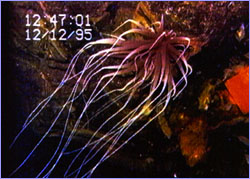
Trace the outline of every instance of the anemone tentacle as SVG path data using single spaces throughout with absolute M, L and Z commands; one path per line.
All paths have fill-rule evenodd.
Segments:
M 164 30 L 164 19 L 162 15 L 161 21 L 153 22 L 152 27 L 148 29 L 134 19 L 129 19 L 116 28 L 115 32 L 126 24 L 131 23 L 134 27 L 123 32 L 119 35 L 112 34 L 107 38 L 102 39 L 91 42 L 82 47 L 72 59 L 60 83 L 53 93 L 38 104 L 28 117 L 24 124 L 22 129 L 15 138 L 12 145 L 23 132 L 38 116 L 46 107 L 55 95 L 69 82 L 74 80 L 74 85 L 71 92 L 49 127 L 38 142 L 20 165 L 16 169 L 13 173 L 17 172 L 21 168 L 49 134 L 56 123 L 62 115 L 63 111 L 68 110 L 66 118 L 59 142 L 52 156 L 37 176 L 49 177 L 63 156 L 69 154 L 76 153 L 64 174 L 64 177 L 71 176 L 79 176 L 86 165 L 103 150 L 105 151 L 101 158 L 89 170 L 88 168 L 83 177 L 90 176 L 100 164 L 109 158 L 123 146 L 127 143 L 165 110 L 170 100 L 176 98 L 184 89 L 188 85 L 187 76 L 192 73 L 192 68 L 187 61 L 190 55 L 188 49 L 191 45 L 191 39 L 187 37 L 179 36 L 172 30 Z M 68 151 L 69 146 L 81 123 L 84 124 L 80 127 L 84 129 L 103 112 L 108 110 L 110 106 L 114 105 L 117 101 L 122 103 L 119 109 L 107 117 L 95 130 L 93 134 L 82 147 L 72 151 Z M 79 115 L 76 119 L 68 136 L 66 134 L 73 105 L 76 100 L 87 91 L 88 86 L 96 79 L 98 79 L 83 105 Z M 78 61 L 85 51 L 97 45 L 106 45 L 110 47 L 103 49 L 89 56 L 81 70 L 77 72 L 76 67 Z M 88 119 L 82 119 L 91 106 L 112 94 L 116 95 L 112 100 L 104 104 L 102 108 L 98 109 L 95 114 Z M 147 89 L 143 98 L 137 101 L 137 105 L 119 119 L 119 115 L 133 103 L 133 97 L 137 92 L 143 89 Z M 110 90 L 104 93 L 105 89 L 111 85 L 111 82 L 120 76 L 125 76 L 129 74 L 133 77 L 120 86 Z M 146 109 L 150 118 L 131 135 L 127 137 L 124 135 L 131 127 L 135 122 L 146 116 Z M 83 152 L 87 152 L 76 170 L 72 168 L 78 158 Z M 100 137 L 96 136 L 105 128 L 106 132 Z M 130 37 L 129 35 L 136 35 L 142 37 L 139 39 Z M 106 127 L 113 121 L 117 121 L 110 127 Z M 156 112 L 155 108 L 160 108 L 159 112 Z M 62 139 L 66 139 L 65 143 Z

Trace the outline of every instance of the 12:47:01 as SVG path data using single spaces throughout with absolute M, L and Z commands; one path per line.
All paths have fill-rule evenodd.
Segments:
M 90 27 L 90 22 L 89 15 L 83 16 L 82 14 L 78 14 L 75 16 L 63 14 L 59 14 L 57 15 L 55 14 L 51 17 L 45 16 L 43 17 L 49 19 L 49 22 L 47 23 L 54 24 L 55 27 L 57 25 L 55 24 L 60 24 L 60 26 L 64 26 L 65 25 L 65 21 L 68 16 L 70 19 L 75 21 L 75 25 L 81 27 L 83 26 Z M 31 14 L 28 14 L 25 16 L 26 20 L 26 26 L 29 27 L 31 26 L 40 27 L 40 20 L 42 20 L 41 16 L 39 14 L 35 14 L 32 16 L 29 15 Z

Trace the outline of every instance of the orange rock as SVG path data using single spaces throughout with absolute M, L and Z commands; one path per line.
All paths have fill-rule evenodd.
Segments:
M 196 118 L 194 118 L 192 122 L 188 125 L 185 128 L 180 134 L 179 136 L 180 142 L 180 146 L 182 154 L 186 159 L 187 164 L 191 167 L 192 167 L 200 161 L 204 156 L 206 152 L 207 141 L 206 140 L 206 122 L 200 117 Z
M 236 71 L 238 71 L 237 75 L 234 76 L 228 80 L 227 80 L 225 84 L 231 96 L 230 97 L 230 101 L 234 104 L 238 105 L 242 113 L 249 113 L 249 66 L 245 67 L 245 66 L 240 68 Z

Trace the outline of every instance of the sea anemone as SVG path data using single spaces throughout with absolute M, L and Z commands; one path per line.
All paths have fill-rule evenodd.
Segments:
M 98 115 L 105 111 L 118 101 L 122 104 L 117 111 L 110 111 L 111 115 L 101 122 L 93 134 L 83 147 L 79 149 L 71 151 L 75 156 L 65 173 L 64 177 L 73 176 L 77 177 L 81 175 L 88 178 L 100 164 L 116 152 L 165 110 L 171 98 L 176 98 L 183 90 L 187 84 L 187 76 L 191 74 L 192 69 L 187 61 L 190 56 L 189 49 L 191 42 L 190 38 L 177 35 L 173 30 L 166 30 L 164 26 L 164 16 L 162 16 L 161 21 L 154 22 L 150 27 L 145 27 L 135 20 L 129 19 L 119 26 L 114 32 L 115 32 L 126 24 L 133 24 L 132 28 L 118 35 L 111 35 L 107 38 L 101 39 L 87 44 L 73 57 L 65 74 L 59 85 L 52 94 L 42 101 L 31 113 L 13 143 L 44 109 L 59 90 L 62 90 L 66 83 L 75 80 L 71 93 L 56 116 L 53 120 L 50 126 L 22 163 L 13 173 L 17 172 L 31 156 L 49 134 L 57 122 L 62 116 L 63 111 L 68 111 L 63 130 L 58 145 L 50 159 L 37 176 L 41 176 L 48 177 L 54 169 L 63 156 L 69 153 L 68 148 L 81 123 L 81 129 L 87 128 L 94 120 L 99 120 Z M 70 117 L 73 104 L 79 97 L 90 91 L 88 87 L 95 84 L 90 94 L 84 96 L 87 96 L 81 111 L 75 122 L 69 135 L 65 135 L 70 122 Z M 84 116 L 96 102 L 115 93 L 115 98 L 103 105 L 94 115 L 87 119 Z M 108 47 L 93 54 L 85 61 L 81 70 L 76 70 L 77 63 L 87 49 L 90 49 L 98 45 L 102 47 Z M 129 137 L 125 137 L 124 133 L 137 121 L 146 116 L 148 119 L 142 124 Z M 125 84 L 110 85 L 113 81 L 122 76 L 129 76 Z M 95 156 L 105 149 L 105 151 L 95 164 L 88 168 L 86 167 Z M 76 169 L 72 169 L 75 162 L 84 151 L 85 153 L 80 164 Z M 138 100 L 132 99 L 136 93 L 144 95 Z M 130 110 L 119 119 L 120 115 L 128 106 Z M 96 137 L 100 131 L 106 131 L 102 136 Z M 161 109 L 156 112 L 155 108 Z

